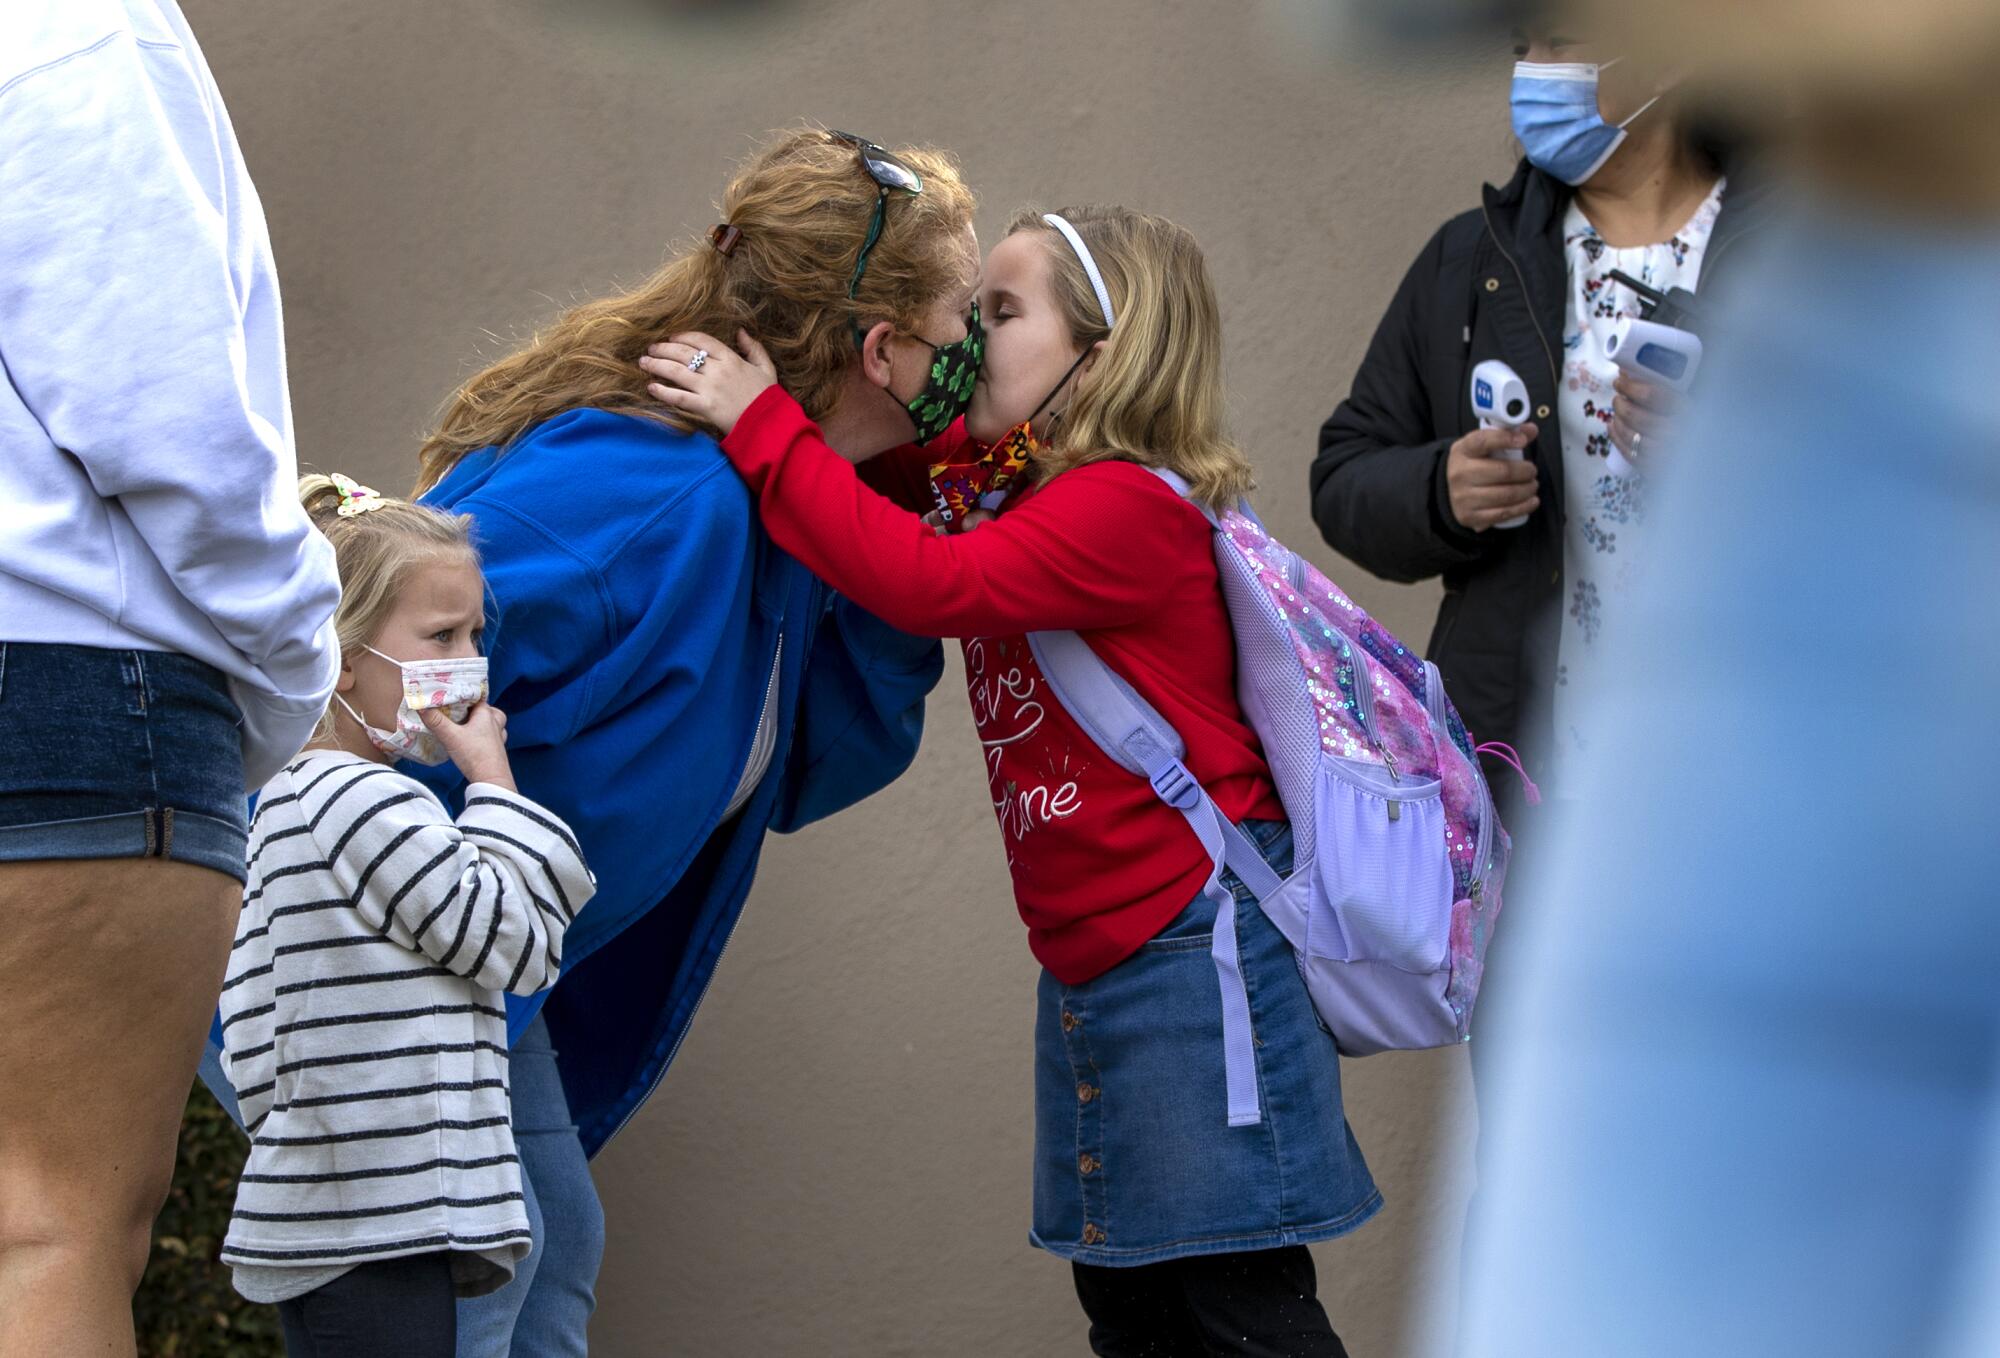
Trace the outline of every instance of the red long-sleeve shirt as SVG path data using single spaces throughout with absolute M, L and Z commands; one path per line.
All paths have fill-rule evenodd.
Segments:
M 929 505 L 927 465 L 935 449 L 884 454 L 861 472 L 830 448 L 794 400 L 774 385 L 750 406 L 722 445 L 758 500 L 763 522 L 777 544 L 854 602 L 909 633 L 962 639 L 970 698 L 1019 908 L 1036 958 L 1064 984 L 1081 984 L 1118 964 L 1166 926 L 1196 896 L 1212 867 L 1182 815 L 1159 801 L 1147 783 L 1106 758 L 1051 693 L 1025 641 L 1030 631 L 1073 629 L 1180 732 L 1189 747 L 1185 763 L 1231 819 L 1284 817 L 1263 753 L 1236 699 L 1234 649 L 1205 518 L 1153 474 L 1129 462 L 1084 465 L 1016 495 L 996 519 L 969 533 L 940 537 L 908 506 Z

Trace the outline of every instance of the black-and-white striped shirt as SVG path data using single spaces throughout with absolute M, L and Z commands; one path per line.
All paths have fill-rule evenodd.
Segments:
M 596 888 L 571 831 L 543 807 L 499 787 L 475 782 L 456 821 L 430 791 L 392 768 L 341 751 L 311 751 L 265 785 L 253 825 L 244 906 L 221 999 L 225 1066 L 253 1141 L 221 1257 L 264 1298 L 284 1289 L 282 1270 L 324 1281 L 330 1269 L 414 1253 L 452 1251 L 462 1291 L 469 1296 L 504 1283 L 532 1243 L 511 1127 L 503 991 L 529 995 L 557 979 L 564 930 Z

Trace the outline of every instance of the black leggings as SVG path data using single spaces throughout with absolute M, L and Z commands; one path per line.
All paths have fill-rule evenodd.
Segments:
M 1128 1268 L 1073 1264 L 1077 1293 L 1091 1324 L 1089 1337 L 1093 1352 L 1103 1358 L 1310 1358 L 1346 1358 L 1347 1353 L 1316 1296 L 1316 1271 L 1309 1251 L 1303 1245 L 1252 1252 L 1199 1256 Z
M 288 1358 L 451 1358 L 456 1344 L 456 1299 L 449 1254 L 439 1252 L 364 1263 L 319 1288 L 278 1304 Z

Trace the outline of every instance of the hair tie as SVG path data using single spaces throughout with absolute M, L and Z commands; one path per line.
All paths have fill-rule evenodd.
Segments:
M 710 241 L 719 254 L 726 258 L 730 257 L 742 237 L 740 229 L 727 223 L 718 223 L 711 230 L 709 237 Z
M 371 511 L 383 508 L 386 502 L 372 489 L 362 485 L 338 473 L 332 473 L 329 478 L 339 494 L 337 516 L 344 518 L 354 518 Z

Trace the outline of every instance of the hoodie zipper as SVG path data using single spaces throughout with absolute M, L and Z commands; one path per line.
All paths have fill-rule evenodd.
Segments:
M 665 1058 L 644 1091 L 599 1144 L 606 1145 L 622 1131 L 656 1092 L 691 1030 L 693 1021 L 706 997 L 744 913 L 739 908 L 727 931 L 684 1022 Z M 784 637 L 781 631 L 765 696 L 752 746 L 752 753 L 772 716 L 772 707 L 780 681 Z
M 739 784 L 743 773 L 747 770 L 748 760 L 755 757 L 758 750 L 764 747 L 773 720 L 772 709 L 779 683 L 783 656 L 783 636 L 780 632 L 759 716 L 744 770 L 739 770 Z

